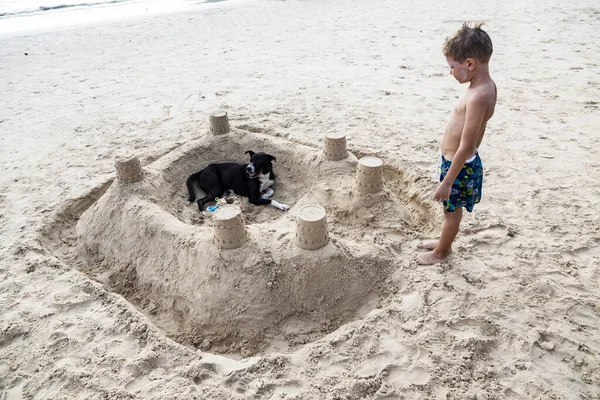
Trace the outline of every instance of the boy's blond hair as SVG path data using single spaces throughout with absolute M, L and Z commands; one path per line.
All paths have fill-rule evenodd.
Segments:
M 443 49 L 444 56 L 451 58 L 460 63 L 464 62 L 468 58 L 474 58 L 487 65 L 493 52 L 493 48 L 491 40 L 489 36 L 481 27 L 484 23 L 479 23 L 472 26 L 469 23 L 465 22 L 460 30 L 458 30 L 454 36 L 446 39 Z

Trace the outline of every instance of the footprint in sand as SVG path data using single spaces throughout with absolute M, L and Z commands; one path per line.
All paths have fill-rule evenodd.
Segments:
M 391 368 L 387 377 L 388 383 L 393 387 L 407 387 L 413 385 L 421 386 L 426 385 L 430 381 L 431 377 L 430 373 L 425 369 L 420 367 L 416 367 L 409 369 L 397 367 Z

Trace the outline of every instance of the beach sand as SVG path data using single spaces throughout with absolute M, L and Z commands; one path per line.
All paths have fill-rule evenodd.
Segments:
M 600 121 L 600 9 L 595 1 L 473 2 L 442 5 L 436 2 L 298 1 L 251 0 L 222 2 L 184 12 L 76 28 L 0 37 L 0 392 L 5 399 L 529 399 L 600 399 L 600 218 L 600 176 L 597 126 Z M 283 345 L 281 349 L 211 349 L 208 341 L 195 347 L 165 332 L 145 304 L 124 297 L 65 256 L 77 240 L 72 231 L 78 215 L 101 195 L 115 175 L 114 158 L 124 152 L 134 153 L 149 170 L 166 155 L 206 135 L 210 111 L 226 109 L 234 132 L 248 132 L 319 149 L 327 132 L 345 133 L 352 154 L 377 156 L 399 173 L 384 175 L 386 188 L 422 219 L 421 223 L 399 233 L 371 234 L 370 225 L 346 239 L 372 246 L 396 241 L 395 254 L 377 298 L 366 301 L 368 308 L 317 336 Z M 439 137 L 454 102 L 464 88 L 450 76 L 441 49 L 445 37 L 455 32 L 464 20 L 484 21 L 495 47 L 489 70 L 499 89 L 498 105 L 480 150 L 486 172 L 482 202 L 465 219 L 449 264 L 419 267 L 413 259 L 417 243 L 440 232 L 441 210 L 431 200 Z M 293 160 L 276 164 L 283 174 Z M 329 222 L 353 219 L 352 213 Z M 283 189 L 274 196 L 287 200 Z M 181 205 L 187 200 L 181 186 Z M 343 228 L 331 234 L 342 238 Z

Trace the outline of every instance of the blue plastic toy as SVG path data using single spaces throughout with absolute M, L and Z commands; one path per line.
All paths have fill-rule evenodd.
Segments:
M 220 207 L 218 206 L 222 203 L 226 204 L 226 203 L 225 199 L 221 199 L 217 197 L 215 199 L 216 204 L 213 206 L 209 206 L 208 205 L 207 210 L 211 212 L 214 212 Z

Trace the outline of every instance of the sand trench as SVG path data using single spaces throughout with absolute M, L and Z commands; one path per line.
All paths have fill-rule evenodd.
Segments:
M 144 180 L 134 183 L 108 182 L 83 197 L 64 205 L 43 232 L 41 240 L 47 250 L 122 296 L 139 309 L 168 336 L 177 342 L 206 351 L 244 357 L 259 353 L 280 352 L 313 341 L 344 324 L 363 316 L 383 301 L 393 290 L 389 277 L 400 254 L 399 249 L 406 238 L 434 229 L 436 224 L 427 204 L 420 202 L 417 187 L 398 166 L 386 165 L 384 172 L 384 191 L 374 194 L 359 194 L 355 189 L 357 158 L 351 152 L 341 161 L 326 161 L 320 147 L 301 144 L 251 131 L 235 128 L 226 135 L 205 134 L 144 167 Z M 274 167 L 278 179 L 273 198 L 292 207 L 287 213 L 269 206 L 253 206 L 246 199 L 233 195 L 227 200 L 241 206 L 248 236 L 245 245 L 233 250 L 220 250 L 213 241 L 212 217 L 202 217 L 195 204 L 188 206 L 185 178 L 214 161 L 246 161 L 245 150 L 264 151 L 278 157 Z M 294 244 L 295 212 L 306 204 L 318 204 L 326 208 L 330 241 L 325 247 L 315 250 L 302 250 Z

